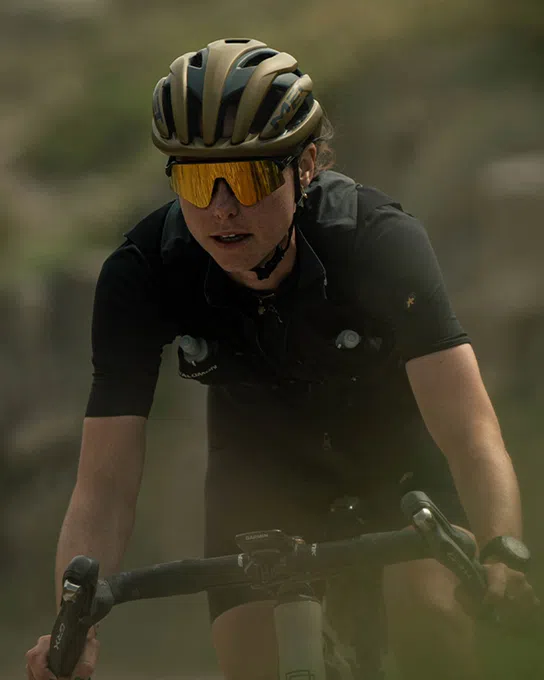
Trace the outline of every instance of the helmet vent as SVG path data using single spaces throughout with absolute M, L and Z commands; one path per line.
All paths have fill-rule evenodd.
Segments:
M 191 66 L 201 68 L 203 63 L 203 56 L 201 51 L 199 51 L 191 58 L 189 63 Z
M 258 65 L 262 62 L 271 57 L 275 56 L 276 52 L 269 50 L 262 50 L 250 57 L 246 60 L 239 64 L 239 68 L 245 68 L 254 67 Z
M 171 138 L 175 130 L 175 124 L 173 116 L 172 108 L 171 93 L 171 84 L 167 79 L 164 85 L 162 92 L 162 103 L 164 114 L 165 120 L 169 133 L 169 137 Z
M 250 42 L 250 40 L 248 39 L 225 39 L 224 42 L 228 44 L 246 44 Z

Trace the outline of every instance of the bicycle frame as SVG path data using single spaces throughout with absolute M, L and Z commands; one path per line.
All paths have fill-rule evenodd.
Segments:
M 274 609 L 274 618 L 278 649 L 278 678 L 285 680 L 332 680 L 355 680 L 354 670 L 361 670 L 354 654 L 348 654 L 347 648 L 339 641 L 336 630 L 329 625 L 326 614 L 326 608 L 318 599 L 302 594 L 292 595 L 286 600 L 280 598 Z M 364 680 L 375 680 L 382 677 L 380 665 L 371 667 L 363 666 Z
M 274 609 L 274 617 L 278 648 L 278 666 L 279 677 L 288 680 L 326 680 L 325 658 L 323 648 L 323 612 L 321 602 L 314 598 L 294 595 L 285 601 L 279 600 Z

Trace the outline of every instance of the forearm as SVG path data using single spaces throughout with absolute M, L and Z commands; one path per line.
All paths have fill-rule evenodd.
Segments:
M 407 373 L 421 413 L 431 435 L 448 460 L 462 502 L 480 546 L 484 545 L 492 538 L 499 535 L 521 536 L 521 504 L 517 480 L 510 457 L 506 451 L 499 423 L 488 395 L 483 384 L 475 356 L 470 345 L 462 345 L 413 360 L 407 364 Z
M 104 501 L 104 493 L 94 497 L 82 491 L 76 486 L 62 526 L 58 543 L 56 559 L 56 584 L 57 602 L 59 602 L 62 589 L 62 576 L 68 564 L 74 556 L 84 554 L 99 560 L 101 576 L 111 574 L 118 570 L 132 532 L 134 521 L 134 508 L 120 502 L 113 493 L 108 495 L 116 499 L 111 502 Z
M 492 448 L 489 445 L 471 448 L 449 458 L 450 466 L 459 495 L 481 548 L 492 538 L 499 535 L 509 535 L 520 538 L 522 533 L 522 518 L 520 494 L 517 478 L 511 460 L 500 438 Z

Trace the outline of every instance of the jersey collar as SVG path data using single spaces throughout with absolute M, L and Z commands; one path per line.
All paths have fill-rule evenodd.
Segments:
M 321 261 L 301 231 L 296 228 L 297 250 L 297 262 L 298 274 L 296 286 L 291 289 L 293 294 L 304 291 L 317 291 L 325 298 L 326 278 L 326 271 Z M 208 269 L 204 283 L 204 293 L 209 304 L 220 306 L 232 306 L 232 287 L 225 284 L 226 275 L 210 256 L 208 264 Z

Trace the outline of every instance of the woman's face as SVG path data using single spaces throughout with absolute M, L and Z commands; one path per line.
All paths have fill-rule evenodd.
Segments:
M 284 170 L 285 183 L 275 191 L 252 206 L 242 206 L 224 179 L 217 181 L 210 205 L 205 208 L 199 208 L 181 197 L 179 198 L 182 211 L 189 230 L 197 242 L 204 248 L 223 270 L 229 273 L 240 273 L 249 271 L 258 265 L 269 256 L 286 236 L 293 219 L 295 203 L 293 168 L 289 167 Z M 311 144 L 303 153 L 299 163 L 302 187 L 307 186 L 313 177 L 315 154 L 315 145 Z M 232 241 L 224 240 L 229 234 L 241 237 Z
M 204 248 L 223 270 L 230 273 L 238 273 L 250 270 L 262 261 L 286 235 L 291 224 L 295 207 L 293 172 L 292 168 L 286 168 L 283 172 L 286 181 L 278 189 L 252 206 L 242 205 L 224 180 L 217 180 L 209 207 L 198 208 L 183 198 L 179 198 L 182 211 L 189 230 L 197 242 Z M 233 241 L 224 240 L 227 235 L 235 235 L 239 237 Z

